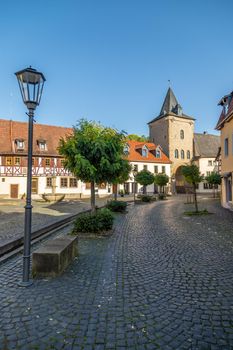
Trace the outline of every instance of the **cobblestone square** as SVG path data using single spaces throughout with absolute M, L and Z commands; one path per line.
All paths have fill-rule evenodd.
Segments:
M 110 238 L 79 239 L 79 256 L 69 268 L 59 278 L 35 280 L 33 285 L 26 289 L 16 286 L 22 275 L 22 257 L 17 256 L 0 265 L 0 349 L 6 350 L 53 349 L 91 350 L 132 349 L 152 349 L 229 350 L 233 348 L 233 213 L 222 208 L 216 200 L 201 198 L 200 203 L 201 208 L 206 208 L 214 214 L 200 217 L 185 217 L 182 213 L 191 207 L 184 204 L 185 197 L 180 196 L 163 201 L 142 205 L 130 205 L 127 215 L 117 215 L 114 234 Z M 66 228 L 60 234 L 66 233 Z

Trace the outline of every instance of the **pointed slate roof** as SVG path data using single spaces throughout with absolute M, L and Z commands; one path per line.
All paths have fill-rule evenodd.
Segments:
M 169 88 L 166 95 L 165 99 L 160 112 L 160 115 L 168 113 L 173 111 L 178 104 L 178 102 L 171 88 L 169 86 Z
M 181 105 L 178 102 L 174 94 L 173 90 L 169 87 L 162 106 L 159 116 L 156 117 L 147 124 L 149 124 L 155 121 L 164 117 L 169 114 L 170 115 L 179 116 L 177 117 L 188 119 L 195 120 L 195 118 L 183 114 Z
M 207 134 L 194 133 L 194 156 L 197 157 L 201 157 L 206 158 L 204 157 L 216 158 L 220 145 L 220 136 L 217 135 Z

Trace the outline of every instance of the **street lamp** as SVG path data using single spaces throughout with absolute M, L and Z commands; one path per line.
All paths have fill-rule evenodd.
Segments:
M 137 170 L 135 169 L 133 170 L 134 184 L 134 205 L 135 203 L 136 189 L 136 185 L 135 178 L 137 174 Z
M 39 104 L 41 97 L 45 80 L 45 78 L 43 74 L 34 69 L 30 67 L 15 73 L 18 81 L 23 101 L 26 105 L 28 109 L 29 124 L 28 129 L 28 160 L 27 183 L 26 201 L 25 210 L 24 237 L 24 244 L 23 267 L 23 276 L 22 281 L 19 282 L 19 285 L 25 287 L 30 286 L 33 282 L 29 279 L 30 271 L 30 257 L 31 235 L 31 219 L 32 215 L 31 194 L 32 172 L 32 163 L 33 141 L 33 131 L 34 111 Z

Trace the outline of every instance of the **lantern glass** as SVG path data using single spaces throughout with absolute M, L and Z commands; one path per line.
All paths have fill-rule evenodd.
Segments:
M 15 73 L 17 77 L 23 101 L 27 106 L 29 108 L 35 109 L 37 105 L 39 105 L 43 89 L 44 81 L 45 83 L 45 78 L 43 74 L 34 69 L 30 67 Z

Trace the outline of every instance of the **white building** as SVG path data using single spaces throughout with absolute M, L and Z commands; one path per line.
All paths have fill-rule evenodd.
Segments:
M 163 173 L 167 174 L 170 180 L 171 174 L 171 162 L 168 158 L 164 153 L 159 145 L 155 145 L 154 143 L 142 142 L 135 141 L 129 140 L 126 145 L 125 150 L 126 157 L 129 161 L 132 166 L 132 168 L 138 172 L 144 169 L 149 170 L 152 174 Z M 134 178 L 133 171 L 130 175 L 129 179 L 124 185 L 124 189 L 125 193 L 134 193 Z M 148 186 L 147 187 L 147 192 L 157 192 L 157 187 L 153 184 Z M 136 183 L 135 184 L 136 187 L 135 190 L 136 193 L 141 191 L 142 186 Z M 123 189 L 123 186 L 119 187 Z
M 198 133 L 194 133 L 194 153 L 193 158 L 196 164 L 199 168 L 201 175 L 205 177 L 210 175 L 212 173 L 218 171 L 218 165 L 216 159 L 219 150 L 220 144 L 220 137 L 217 135 L 213 135 L 205 133 L 202 134 Z M 207 193 L 213 191 L 213 186 L 209 184 L 205 180 L 199 184 L 197 191 L 201 193 Z M 216 190 L 220 190 L 220 186 L 216 186 Z

